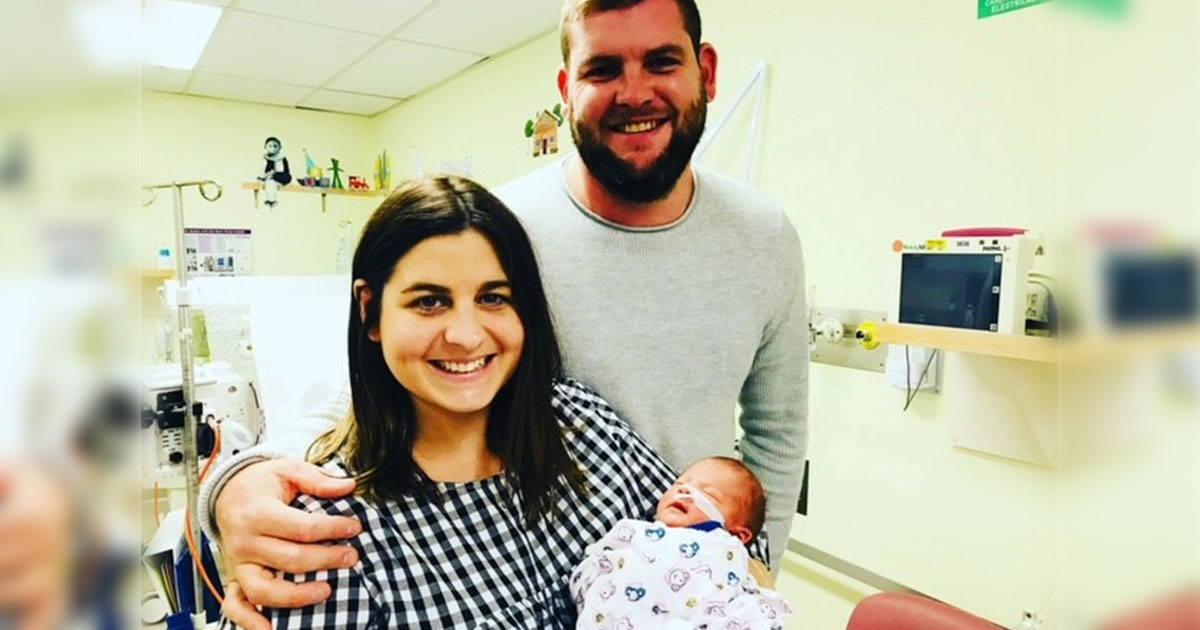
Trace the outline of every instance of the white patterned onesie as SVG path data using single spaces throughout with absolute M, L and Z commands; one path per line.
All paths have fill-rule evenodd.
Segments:
M 775 630 L 783 628 L 783 619 L 792 611 L 776 592 L 760 588 L 748 572 L 749 557 L 741 542 L 723 529 L 703 531 L 697 529 L 669 527 L 660 522 L 623 519 L 603 538 L 586 549 L 584 559 L 573 571 L 570 583 L 571 592 L 578 609 L 578 629 L 607 630 L 707 628 L 711 630 Z

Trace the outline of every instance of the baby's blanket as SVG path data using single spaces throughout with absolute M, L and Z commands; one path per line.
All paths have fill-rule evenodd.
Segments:
M 749 558 L 741 541 L 722 529 L 705 532 L 694 529 L 666 527 L 663 523 L 624 519 L 600 540 L 586 550 L 584 559 L 572 574 L 570 588 L 579 612 L 577 628 L 591 630 L 630 630 L 635 628 L 674 629 L 705 627 L 714 630 L 775 630 L 783 627 L 783 619 L 792 611 L 776 592 L 760 588 L 748 572 Z

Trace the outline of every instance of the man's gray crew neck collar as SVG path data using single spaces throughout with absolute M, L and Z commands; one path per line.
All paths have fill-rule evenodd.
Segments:
M 690 217 L 700 195 L 701 184 L 699 176 L 694 167 L 689 167 L 694 181 L 693 194 L 684 212 L 675 220 L 665 224 L 653 226 L 639 227 L 625 225 L 611 221 L 602 217 L 587 207 L 570 190 L 567 179 L 566 170 L 568 160 L 579 158 L 576 156 L 568 156 L 559 161 L 558 178 L 564 192 L 576 208 L 586 217 L 602 225 L 621 231 L 636 233 L 649 233 L 666 231 L 681 225 Z

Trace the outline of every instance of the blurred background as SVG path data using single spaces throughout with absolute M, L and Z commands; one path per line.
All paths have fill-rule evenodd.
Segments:
M 138 499 L 137 431 L 138 141 L 139 2 L 5 2 L 0 38 L 0 248 L 0 496 L 0 626 L 16 628 L 129 627 L 137 611 Z

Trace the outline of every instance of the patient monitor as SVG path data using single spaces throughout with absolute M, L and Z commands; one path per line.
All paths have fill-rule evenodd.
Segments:
M 1026 319 L 1045 319 L 1047 295 L 1029 282 L 1035 256 L 1043 252 L 1042 242 L 1021 230 L 999 229 L 948 230 L 938 238 L 896 241 L 892 248 L 902 255 L 900 287 L 899 323 L 950 327 L 1021 335 L 1026 334 Z

